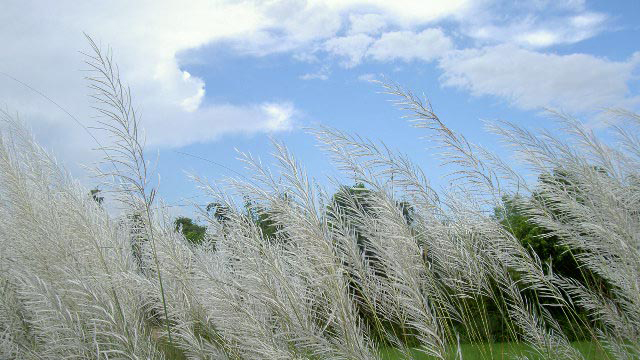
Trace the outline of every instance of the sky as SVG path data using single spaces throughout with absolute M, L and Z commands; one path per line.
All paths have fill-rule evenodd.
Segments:
M 637 112 L 640 107 L 640 1 L 502 1 L 498 0 L 396 1 L 375 0 L 161 1 L 43 1 L 3 0 L 0 9 L 0 106 L 28 123 L 38 141 L 89 189 L 99 182 L 87 172 L 102 156 L 83 127 L 95 127 L 97 118 L 87 86 L 85 56 L 91 50 L 83 33 L 90 35 L 103 49 L 111 48 L 122 78 L 129 86 L 144 129 L 149 157 L 156 160 L 160 179 L 159 192 L 175 213 L 190 213 L 189 203 L 208 203 L 186 174 L 196 174 L 213 181 L 247 171 L 237 159 L 237 151 L 248 152 L 270 164 L 271 140 L 282 141 L 318 182 L 330 187 L 329 177 L 351 181 L 333 167 L 306 129 L 324 125 L 379 141 L 411 157 L 437 185 L 445 173 L 419 130 L 410 127 L 374 80 L 387 79 L 426 96 L 441 119 L 451 128 L 502 155 L 509 156 L 484 129 L 485 121 L 506 120 L 531 128 L 554 126 L 543 109 L 552 108 L 571 114 L 596 130 L 600 127 L 604 108 L 623 108 Z

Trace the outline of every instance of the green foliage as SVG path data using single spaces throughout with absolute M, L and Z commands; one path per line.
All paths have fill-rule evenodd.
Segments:
M 528 359 L 545 359 L 532 353 L 532 348 L 523 343 L 500 343 L 470 344 L 460 344 L 460 352 L 464 360 L 487 359 L 516 359 L 524 356 Z M 596 344 L 582 341 L 583 342 L 572 342 L 571 346 L 576 349 L 581 353 L 585 360 L 595 360 L 610 359 L 611 355 L 606 352 Z M 405 357 L 399 350 L 392 348 L 384 348 L 380 350 L 381 360 L 387 360 L 404 359 Z M 411 358 L 417 360 L 430 360 L 436 358 L 425 354 L 417 349 L 410 349 Z M 446 359 L 458 359 L 454 348 Z
M 97 188 L 90 190 L 90 192 L 89 194 L 92 198 L 95 201 L 99 204 L 101 205 L 103 203 L 104 199 L 104 197 L 99 196 L 99 195 L 101 191 Z
M 204 239 L 204 236 L 206 231 L 206 227 L 196 224 L 191 218 L 185 217 L 178 217 L 174 222 L 176 231 L 181 231 L 182 233 L 189 242 L 195 245 L 201 244 Z
M 211 202 L 213 203 L 209 203 L 206 207 L 206 212 L 209 213 L 213 212 L 212 214 L 213 216 L 218 222 L 223 223 L 228 220 L 229 220 L 229 213 L 230 209 L 226 206 L 218 202 Z
M 375 217 L 374 207 L 369 200 L 372 194 L 372 190 L 366 188 L 363 183 L 357 183 L 352 186 L 342 185 L 336 193 L 332 197 L 332 213 L 341 212 L 348 217 L 355 217 L 357 211 L 370 216 Z M 413 222 L 415 214 L 415 210 L 409 202 L 405 201 L 398 201 L 396 205 L 403 215 L 405 221 L 409 226 Z M 361 237 L 360 232 L 356 229 L 357 236 Z
M 578 265 L 570 252 L 568 247 L 561 244 L 560 239 L 549 231 L 534 223 L 531 218 L 522 208 L 519 204 L 526 200 L 516 196 L 514 197 L 505 197 L 503 200 L 504 209 L 500 210 L 496 208 L 496 216 L 500 217 L 500 223 L 519 240 L 526 249 L 530 249 L 544 262 L 550 264 L 556 273 L 575 278 L 579 278 L 580 274 L 578 270 Z
M 278 230 L 278 227 L 269 214 L 268 211 L 264 211 L 257 213 L 254 219 L 260 228 L 263 234 L 267 238 L 273 238 L 276 234 Z
M 532 202 L 539 202 L 547 204 L 552 216 L 560 222 L 570 223 L 571 219 L 566 218 L 565 214 L 552 205 L 556 200 L 546 192 L 547 186 L 560 187 L 573 199 L 579 204 L 585 201 L 576 180 L 571 178 L 569 173 L 560 169 L 556 169 L 550 174 L 543 174 L 538 178 L 539 185 L 537 190 L 528 199 L 518 195 L 503 197 L 503 208 L 494 210 L 495 216 L 505 228 L 517 238 L 524 248 L 534 252 L 538 258 L 547 265 L 556 276 L 574 279 L 584 286 L 606 296 L 612 290 L 609 284 L 598 274 L 580 265 L 576 259 L 582 250 L 567 246 L 556 233 L 537 224 L 533 216 L 527 210 L 533 207 Z M 574 314 L 576 322 L 561 316 L 561 308 L 551 308 L 550 310 L 555 316 L 560 326 L 571 340 L 582 340 L 590 338 L 589 330 L 583 325 L 587 323 L 588 312 L 583 309 L 578 311 Z M 601 169 L 595 170 L 604 173 Z
M 245 201 L 245 206 L 246 216 L 258 226 L 266 239 L 274 239 L 282 227 L 278 225 L 275 220 L 276 216 L 273 210 L 253 202 L 248 197 Z M 288 195 L 286 194 L 281 195 L 284 199 L 288 199 Z
M 569 224 L 571 221 L 566 214 L 558 210 L 554 203 L 558 202 L 552 195 L 546 192 L 548 187 L 564 189 L 565 193 L 577 203 L 582 204 L 585 200 L 579 185 L 580 181 L 572 176 L 569 172 L 561 169 L 555 169 L 549 174 L 541 174 L 538 179 L 538 190 L 533 193 L 529 199 L 518 195 L 503 197 L 503 209 L 495 209 L 495 215 L 503 226 L 517 238 L 526 249 L 530 249 L 544 262 L 551 266 L 554 273 L 575 279 L 587 286 L 595 286 L 602 289 L 606 288 L 603 279 L 590 271 L 583 269 L 576 260 L 576 255 L 580 253 L 580 249 L 573 249 L 568 246 L 552 231 L 537 224 L 532 216 L 528 211 L 532 206 L 532 202 L 543 203 L 550 211 L 552 216 L 560 222 Z M 601 168 L 593 167 L 598 173 L 607 174 Z

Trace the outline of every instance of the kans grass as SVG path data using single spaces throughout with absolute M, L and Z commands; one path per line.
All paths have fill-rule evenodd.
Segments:
M 0 359 L 287 359 L 512 358 L 547 359 L 638 358 L 640 350 L 640 115 L 619 111 L 609 113 L 616 142 L 605 142 L 572 118 L 556 113 L 560 132 L 532 132 L 511 123 L 491 123 L 487 128 L 510 146 L 529 173 L 547 181 L 530 184 L 506 162 L 451 129 L 432 111 L 428 102 L 394 84 L 381 84 L 420 132 L 434 145 L 451 174 L 447 190 L 432 189 L 425 173 L 409 159 L 380 144 L 327 127 L 311 131 L 339 168 L 368 191 L 340 191 L 332 197 L 309 176 L 283 144 L 274 143 L 275 170 L 271 171 L 250 155 L 241 156 L 253 175 L 251 179 L 233 179 L 213 184 L 194 176 L 194 180 L 220 211 L 199 209 L 208 221 L 204 242 L 193 245 L 175 228 L 166 208 L 156 196 L 155 175 L 144 155 L 144 142 L 128 88 L 122 83 L 112 57 L 91 42 L 94 51 L 86 61 L 92 70 L 89 81 L 103 130 L 110 135 L 111 143 L 98 145 L 105 161 L 100 172 L 123 213 L 117 216 L 103 208 L 42 149 L 17 118 L 3 112 L 0 156 Z M 521 244 L 509 230 L 504 197 L 515 199 L 519 210 L 561 242 L 583 271 L 602 279 L 606 287 L 555 273 L 549 263 Z M 249 199 L 250 210 L 268 220 L 278 230 L 267 236 L 237 199 Z M 497 317 L 501 330 L 499 339 L 492 324 Z

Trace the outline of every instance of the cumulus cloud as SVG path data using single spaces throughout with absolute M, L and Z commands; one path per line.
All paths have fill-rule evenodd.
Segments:
M 106 51 L 107 45 L 114 49 L 114 59 L 118 64 L 122 78 L 130 85 L 147 135 L 147 143 L 157 147 L 186 145 L 190 143 L 214 140 L 227 133 L 278 131 L 289 129 L 297 111 L 291 102 L 272 103 L 267 97 L 262 103 L 215 104 L 205 102 L 206 84 L 202 79 L 181 69 L 176 57 L 178 53 L 217 41 L 257 34 L 276 23 L 264 6 L 250 2 L 194 1 L 187 6 L 173 1 L 142 1 L 84 2 L 62 1 L 49 3 L 18 1 L 4 4 L 0 20 L 0 42 L 4 45 L 0 57 L 0 70 L 30 85 L 51 97 L 87 125 L 92 125 L 94 121 L 82 70 L 87 68 L 79 51 L 91 52 L 82 32 L 89 33 Z M 0 104 L 14 110 L 19 110 L 23 119 L 27 120 L 43 143 L 68 160 L 86 162 L 91 160 L 90 152 L 77 150 L 96 146 L 80 126 L 39 96 L 6 77 L 0 77 Z M 297 31 L 298 38 L 316 36 Z M 311 19 L 299 18 L 299 22 L 305 21 L 312 25 Z
M 113 48 L 123 78 L 130 84 L 151 144 L 158 147 L 183 145 L 214 140 L 228 133 L 281 131 L 289 129 L 299 111 L 291 102 L 264 98 L 252 103 L 211 103 L 207 101 L 207 85 L 203 79 L 182 69 L 177 56 L 210 44 L 224 44 L 237 53 L 258 56 L 286 52 L 299 60 L 321 62 L 337 57 L 344 67 L 353 67 L 365 61 L 437 61 L 444 74 L 443 85 L 466 89 L 477 95 L 489 94 L 504 97 L 517 106 L 527 108 L 556 103 L 571 111 L 585 101 L 594 106 L 632 100 L 628 94 L 628 82 L 637 63 L 637 56 L 625 62 L 614 62 L 585 55 L 557 55 L 540 53 L 532 50 L 584 40 L 601 32 L 609 20 L 606 15 L 587 10 L 583 1 L 562 2 L 538 1 L 516 5 L 506 1 L 473 2 L 469 0 L 436 1 L 340 0 L 223 1 L 195 0 L 185 4 L 169 0 L 145 1 L 78 2 L 63 0 L 54 2 L 8 1 L 0 13 L 0 71 L 10 74 L 49 95 L 87 124 L 91 123 L 86 86 L 79 70 L 86 68 L 77 50 L 88 50 L 82 31 Z M 82 129 L 45 101 L 7 78 L 0 78 L 0 105 L 20 110 L 38 134 L 58 152 L 77 158 L 86 154 L 77 150 L 91 145 Z M 447 33 L 474 39 L 479 47 L 456 51 L 452 38 L 439 27 L 447 24 Z M 328 78 L 328 67 L 299 76 L 303 80 Z M 506 12 L 514 16 L 498 17 L 494 14 Z
M 339 8 L 346 10 L 357 8 L 368 8 L 387 16 L 391 22 L 402 27 L 406 27 L 422 25 L 449 18 L 465 14 L 472 8 L 473 2 L 469 0 L 431 1 L 415 0 L 393 1 L 383 0 L 325 0 L 324 2 L 333 7 Z
M 626 61 L 618 62 L 583 54 L 562 55 L 542 53 L 517 47 L 509 44 L 502 45 L 455 51 L 442 59 L 439 65 L 444 72 L 441 79 L 443 85 L 465 89 L 477 96 L 492 95 L 507 99 L 512 104 L 523 109 L 534 109 L 547 106 L 558 107 L 571 112 L 579 112 L 592 110 L 605 106 L 624 106 L 638 103 L 639 97 L 631 97 L 629 83 L 633 78 L 633 72 L 640 64 L 640 51 Z
M 189 131 L 173 132 L 173 127 L 163 128 L 173 121 L 192 131 L 212 139 L 229 132 L 267 128 L 263 126 L 246 126 L 245 119 L 252 118 L 264 125 L 270 122 L 269 112 L 257 111 L 259 104 L 206 104 L 207 86 L 202 79 L 181 69 L 176 55 L 216 42 L 229 44 L 236 52 L 260 56 L 276 52 L 290 52 L 300 58 L 315 59 L 314 48 L 323 44 L 325 50 L 346 59 L 344 66 L 352 66 L 360 62 L 373 39 L 366 34 L 375 34 L 390 24 L 401 27 L 422 25 L 450 17 L 469 7 L 468 0 L 426 3 L 416 0 L 399 3 L 380 0 L 327 0 L 310 2 L 301 0 L 265 1 L 224 1 L 194 0 L 187 5 L 172 1 L 136 1 L 85 2 L 61 1 L 46 3 L 26 0 L 6 3 L 0 16 L 0 42 L 4 45 L 0 57 L 0 69 L 46 93 L 80 118 L 89 119 L 91 112 L 87 105 L 86 90 L 80 70 L 85 68 L 78 50 L 87 51 L 88 47 L 82 33 L 87 32 L 104 46 L 109 45 L 113 48 L 122 76 L 131 86 L 149 134 L 149 142 L 159 146 L 189 143 L 176 137 Z M 47 115 L 41 114 L 43 102 L 32 93 L 18 90 L 19 85 L 5 78 L 0 84 L 0 99 L 10 108 L 20 109 L 26 119 L 30 119 L 36 129 L 48 128 L 56 124 L 65 144 L 80 143 L 74 124 L 51 108 Z M 307 79 L 324 79 L 328 74 L 321 73 L 302 75 Z M 205 117 L 212 119 L 207 125 L 213 128 L 203 132 L 200 128 Z M 219 119 L 238 115 L 236 120 L 228 124 Z M 175 138 L 160 135 L 165 130 Z M 346 25 L 354 32 L 347 32 Z M 337 36 L 344 29 L 344 36 Z M 47 139 L 51 144 L 57 140 Z
M 409 31 L 386 32 L 380 38 L 373 43 L 367 52 L 367 56 L 379 61 L 388 61 L 398 59 L 406 61 L 419 60 L 430 61 L 446 54 L 453 46 L 451 40 L 445 35 L 441 29 L 435 28 L 430 28 L 417 33 Z
M 228 37 L 229 43 L 239 53 L 262 56 L 273 53 L 290 52 L 299 52 L 302 48 L 336 38 L 344 44 L 351 35 L 373 35 L 390 25 L 401 28 L 411 28 L 428 24 L 465 13 L 471 8 L 471 0 L 453 0 L 445 2 L 425 2 L 421 0 L 407 0 L 399 2 L 383 0 L 320 0 L 316 1 L 296 0 L 285 0 L 281 1 L 259 1 L 251 2 L 255 7 L 255 11 L 263 16 L 262 21 L 253 32 L 249 32 L 237 37 Z M 303 57 L 308 57 L 308 53 L 302 49 Z M 344 32 L 345 23 L 350 25 Z M 363 15 L 362 8 L 367 10 Z
M 358 65 L 367 52 L 371 43 L 373 43 L 374 39 L 368 35 L 362 34 L 358 34 L 342 37 L 337 37 L 327 40 L 324 45 L 324 50 L 345 59 L 341 64 L 345 67 L 349 68 Z
M 258 1 L 252 2 L 254 11 L 260 14 L 261 18 L 252 31 L 248 31 L 238 36 L 231 36 L 224 38 L 236 53 L 257 56 L 261 56 L 276 53 L 304 51 L 307 46 L 316 42 L 336 36 L 343 24 L 342 13 L 346 4 L 332 4 L 328 1 L 317 1 L 285 0 L 283 1 Z
M 483 7 L 479 6 L 474 9 L 474 16 L 464 16 L 458 17 L 461 31 L 468 36 L 484 44 L 510 43 L 529 48 L 544 48 L 557 45 L 576 43 L 592 37 L 605 30 L 605 26 L 609 20 L 608 16 L 602 13 L 587 10 L 583 1 L 553 2 L 549 1 L 519 2 L 494 1 Z M 504 16 L 507 12 L 508 16 Z
M 542 48 L 562 44 L 570 44 L 579 42 L 592 37 L 601 32 L 606 19 L 604 15 L 600 14 L 590 13 L 543 22 L 539 23 L 531 17 L 508 24 L 498 26 L 491 24 L 480 26 L 473 29 L 469 34 L 477 39 L 484 40 L 495 43 L 511 43 L 531 48 Z
M 225 134 L 232 133 L 239 133 L 250 134 L 258 132 L 265 132 L 269 133 L 292 130 L 294 123 L 295 116 L 298 111 L 291 102 L 266 102 L 257 104 L 249 104 L 241 106 L 230 104 L 215 104 L 201 108 L 198 112 L 188 113 L 180 113 L 180 121 L 176 121 L 177 116 L 170 114 L 165 118 L 158 120 L 155 127 L 147 128 L 146 134 L 149 146 L 160 146 L 179 147 L 194 143 L 199 143 L 214 140 Z
M 398 60 L 409 62 L 414 60 L 431 61 L 443 56 L 453 48 L 453 44 L 450 38 L 439 28 L 429 28 L 419 32 L 409 31 L 394 31 L 382 33 L 379 37 L 375 38 L 365 34 L 358 34 L 331 38 L 324 43 L 324 50 L 336 56 L 343 58 L 341 65 L 347 68 L 353 67 L 359 64 L 366 58 L 382 62 L 387 62 Z
M 354 14 L 356 15 L 349 15 L 350 27 L 348 32 L 351 34 L 362 34 L 375 35 L 381 32 L 381 30 L 387 26 L 387 21 L 382 15 L 378 14 Z

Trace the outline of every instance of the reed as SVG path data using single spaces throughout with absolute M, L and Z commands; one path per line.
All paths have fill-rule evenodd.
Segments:
M 201 209 L 209 224 L 203 243 L 191 244 L 175 228 L 166 208 L 158 199 L 153 167 L 145 157 L 144 140 L 128 88 L 124 85 L 112 57 L 89 39 L 93 52 L 87 59 L 92 72 L 88 79 L 102 128 L 111 135 L 111 144 L 98 149 L 106 156 L 100 174 L 115 195 L 124 216 L 115 216 L 104 209 L 33 140 L 20 120 L 3 111 L 0 155 L 0 359 L 113 358 L 142 359 L 184 358 L 258 359 L 370 359 L 395 357 L 416 358 L 418 353 L 437 358 L 463 358 L 473 348 L 473 358 L 496 358 L 502 354 L 496 340 L 519 350 L 518 357 L 582 359 L 586 354 L 571 343 L 567 328 L 578 333 L 605 357 L 633 359 L 640 356 L 640 142 L 637 135 L 640 115 L 621 111 L 611 112 L 617 143 L 608 143 L 570 117 L 556 113 L 560 132 L 534 132 L 509 122 L 489 124 L 487 130 L 499 136 L 541 182 L 530 184 L 507 162 L 454 131 L 432 111 L 429 102 L 393 83 L 380 83 L 414 125 L 439 147 L 443 162 L 451 171 L 451 186 L 443 191 L 432 188 L 424 171 L 411 160 L 381 144 L 324 126 L 310 131 L 338 167 L 364 186 L 358 191 L 340 191 L 334 196 L 317 184 L 282 143 L 273 142 L 276 167 L 271 170 L 249 154 L 240 154 L 253 176 L 212 184 L 194 175 L 196 185 L 225 211 L 223 217 Z M 505 196 L 516 200 L 516 208 L 561 241 L 584 271 L 603 279 L 607 287 L 554 273 L 548 264 L 520 242 L 502 222 L 510 208 L 503 201 Z M 269 236 L 235 199 L 250 199 L 251 212 L 269 220 L 277 231 Z M 496 339 L 496 323 L 502 331 Z

